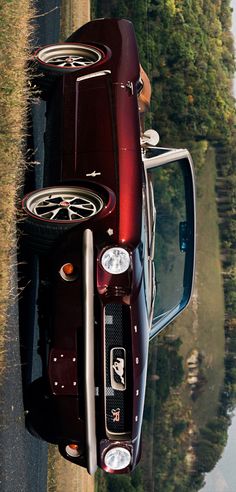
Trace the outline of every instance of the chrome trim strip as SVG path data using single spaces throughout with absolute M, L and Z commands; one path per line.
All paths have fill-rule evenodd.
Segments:
M 85 410 L 86 441 L 87 455 L 87 469 L 90 474 L 94 474 L 97 468 L 97 454 L 96 431 L 95 400 L 94 358 L 94 270 L 93 247 L 93 235 L 91 230 L 85 229 L 83 237 L 83 288 L 84 292 L 83 307 L 84 318 L 85 336 Z
M 160 166 L 167 163 L 185 158 L 186 158 L 190 161 L 191 167 L 193 167 L 192 160 L 190 154 L 187 149 L 169 149 L 169 151 L 154 157 L 149 158 L 145 158 L 145 156 L 143 156 L 143 160 L 144 166 L 146 170 L 151 168 Z
M 102 71 L 95 72 L 82 76 L 79 77 L 75 80 L 78 82 L 80 82 L 89 79 L 101 76 L 104 76 L 108 74 L 111 74 L 111 70 L 104 70 Z

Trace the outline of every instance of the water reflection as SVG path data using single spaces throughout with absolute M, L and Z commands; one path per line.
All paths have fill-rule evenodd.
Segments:
M 227 445 L 225 449 L 221 458 L 211 473 L 207 474 L 205 477 L 205 484 L 200 492 L 235 492 L 236 488 L 236 477 L 235 462 L 236 440 L 236 406 L 235 411 L 232 417 L 232 423 L 228 430 L 228 438 Z

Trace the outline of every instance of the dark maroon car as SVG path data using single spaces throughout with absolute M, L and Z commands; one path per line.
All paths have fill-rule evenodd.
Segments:
M 29 388 L 27 410 L 27 424 L 32 432 L 49 442 L 57 444 L 62 455 L 73 463 L 86 467 L 93 474 L 98 466 L 111 473 L 131 472 L 141 457 L 141 431 L 145 393 L 149 340 L 175 318 L 188 304 L 191 294 L 194 268 L 195 232 L 194 178 L 191 158 L 187 150 L 156 147 L 157 135 L 154 131 L 144 132 L 142 110 L 146 103 L 144 73 L 140 66 L 133 26 L 129 21 L 102 19 L 87 24 L 74 33 L 64 44 L 47 46 L 37 50 L 33 57 L 35 80 L 47 102 L 45 142 L 45 188 L 32 191 L 23 200 L 25 238 L 29 247 L 39 255 L 40 267 L 39 312 L 41 327 L 42 378 L 33 382 Z

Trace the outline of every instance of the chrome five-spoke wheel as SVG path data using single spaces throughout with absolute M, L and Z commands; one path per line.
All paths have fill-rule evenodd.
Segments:
M 96 48 L 78 44 L 66 44 L 51 45 L 43 48 L 36 53 L 36 59 L 40 62 L 42 62 L 56 69 L 73 70 L 87 67 L 101 60 L 102 54 Z
M 36 218 L 47 221 L 59 222 L 70 221 L 81 221 L 90 218 L 99 212 L 103 205 L 102 199 L 95 193 L 83 188 L 73 187 L 54 187 L 41 190 L 37 190 L 27 196 L 24 202 L 24 207 L 25 211 Z
M 83 187 L 73 186 L 55 186 L 34 191 L 25 196 L 22 205 L 26 215 L 26 219 L 22 224 L 26 246 L 32 251 L 41 254 L 47 253 L 54 245 L 57 240 L 62 237 L 65 232 L 82 222 L 91 219 L 103 209 L 104 205 L 103 199 L 95 192 Z

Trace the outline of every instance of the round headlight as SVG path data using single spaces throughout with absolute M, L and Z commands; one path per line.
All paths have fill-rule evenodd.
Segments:
M 124 469 L 130 464 L 131 460 L 131 455 L 129 451 L 125 448 L 121 447 L 114 447 L 108 451 L 105 455 L 104 461 L 106 466 L 112 470 L 120 470 Z
M 105 251 L 105 252 L 102 257 L 101 262 L 103 267 L 108 273 L 115 274 L 120 274 L 124 272 L 129 268 L 130 264 L 130 258 L 129 254 L 124 248 L 118 247 L 114 247 Z

